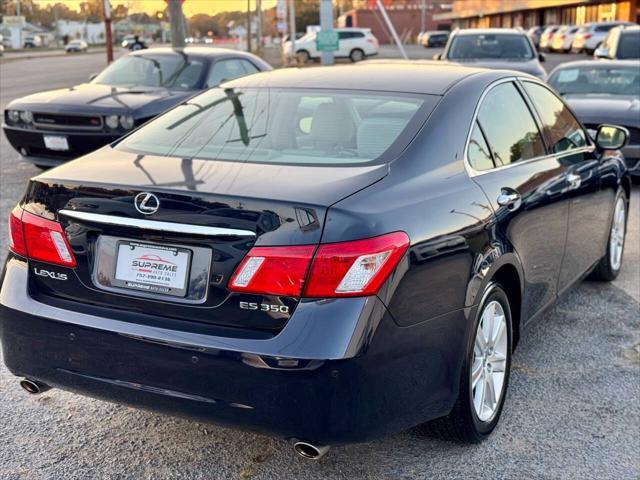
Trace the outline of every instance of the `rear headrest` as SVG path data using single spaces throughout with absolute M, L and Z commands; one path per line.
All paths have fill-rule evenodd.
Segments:
M 331 103 L 322 103 L 316 109 L 313 116 L 310 132 L 310 136 L 316 141 L 324 142 L 333 145 L 341 145 L 346 143 L 352 138 L 354 131 L 354 127 L 351 115 L 347 107 L 343 104 Z
M 376 158 L 389 148 L 407 124 L 407 120 L 396 118 L 377 117 L 379 118 L 370 118 L 363 121 L 359 127 L 357 134 L 357 142 L 358 156 L 362 158 Z

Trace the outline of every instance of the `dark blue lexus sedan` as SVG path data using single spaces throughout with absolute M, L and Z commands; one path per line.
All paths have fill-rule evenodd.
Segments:
M 200 91 L 218 85 L 221 81 L 272 69 L 272 67 L 255 55 L 228 49 L 197 47 L 189 47 L 184 49 L 156 48 L 133 52 L 119 59 L 86 83 L 72 87 L 33 94 L 10 102 L 5 110 L 2 127 L 9 142 L 26 160 L 42 168 L 53 166 L 88 153 L 116 140 L 138 126 Z
M 31 394 L 54 387 L 117 402 L 290 438 L 298 454 L 319 459 L 332 444 L 365 441 L 419 425 L 452 439 L 473 443 L 488 437 L 498 422 L 506 396 L 513 349 L 529 324 L 586 274 L 603 281 L 614 280 L 622 266 L 630 181 L 620 150 L 628 137 L 624 128 L 602 124 L 593 141 L 560 98 L 538 79 L 522 73 L 455 66 L 374 63 L 369 65 L 273 71 L 237 79 L 193 97 L 111 145 L 33 178 L 10 218 L 11 251 L 5 265 L 0 292 L 0 332 L 5 363 Z

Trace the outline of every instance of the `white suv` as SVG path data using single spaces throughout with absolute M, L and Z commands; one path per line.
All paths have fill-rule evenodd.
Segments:
M 602 41 L 603 42 L 610 30 L 615 27 L 623 25 L 635 25 L 631 22 L 611 21 L 609 22 L 588 23 L 581 27 L 575 35 L 574 38 L 571 49 L 574 52 L 584 52 L 591 56 Z
M 334 52 L 335 58 L 348 58 L 353 62 L 358 62 L 370 56 L 377 55 L 379 45 L 378 41 L 369 28 L 338 28 L 333 30 L 338 33 L 339 39 L 339 49 Z M 295 52 L 298 59 L 303 63 L 313 59 L 319 59 L 322 53 L 316 49 L 316 32 L 312 32 L 295 41 Z M 286 41 L 283 46 L 285 56 L 289 57 L 292 56 L 292 50 L 291 41 Z

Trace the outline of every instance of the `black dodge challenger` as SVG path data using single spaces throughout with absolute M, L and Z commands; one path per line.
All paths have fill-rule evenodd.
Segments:
M 93 151 L 119 138 L 138 126 L 200 91 L 218 85 L 219 82 L 273 68 L 257 56 L 234 50 L 200 47 L 189 47 L 185 49 L 156 48 L 131 53 L 119 59 L 86 83 L 72 87 L 33 94 L 10 102 L 5 111 L 2 127 L 9 142 L 26 160 L 42 168 L 54 166 Z
M 31 394 L 55 387 L 118 402 L 291 438 L 299 455 L 317 459 L 333 444 L 365 441 L 419 425 L 458 440 L 476 443 L 489 435 L 499 420 L 507 390 L 512 353 L 526 327 L 570 287 L 589 274 L 603 282 L 616 278 L 622 264 L 630 181 L 620 150 L 628 133 L 617 126 L 601 125 L 594 142 L 555 92 L 529 74 L 464 67 L 375 63 L 370 65 L 271 71 L 236 79 L 189 99 L 116 143 L 33 178 L 10 218 L 11 247 L 0 286 L 1 337 L 5 363 Z

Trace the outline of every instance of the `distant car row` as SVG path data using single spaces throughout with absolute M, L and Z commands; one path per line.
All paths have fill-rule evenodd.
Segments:
M 636 24 L 630 22 L 616 21 L 604 22 L 588 23 L 582 26 L 572 25 L 552 25 L 545 27 L 533 27 L 526 32 L 529 37 L 540 51 L 569 53 L 569 52 L 593 54 L 606 39 L 610 32 L 617 27 L 623 28 L 636 26 Z
M 125 56 L 91 79 L 89 83 L 70 88 L 41 93 L 11 102 L 5 112 L 4 131 L 11 145 L 29 161 L 41 167 L 51 166 L 82 155 L 117 139 L 169 108 L 181 103 L 197 91 L 216 86 L 224 81 L 270 69 L 269 65 L 256 56 L 232 50 L 189 47 L 182 51 L 160 48 L 136 52 Z M 640 175 L 640 105 L 637 100 L 640 95 L 640 61 L 586 61 L 567 63 L 553 71 L 548 81 L 575 108 L 580 119 L 593 130 L 601 123 L 610 123 L 624 126 L 629 130 L 631 143 L 625 150 L 630 169 Z M 443 52 L 434 56 L 434 60 L 467 66 L 520 71 L 547 81 L 547 74 L 540 63 L 545 61 L 545 54 L 538 53 L 532 39 L 521 29 L 458 29 L 450 33 Z M 336 56 L 358 61 L 377 52 L 362 43 L 377 47 L 377 42 L 368 29 L 338 29 L 340 47 Z M 640 26 L 612 30 L 600 48 L 613 58 L 628 55 L 629 44 L 627 36 L 640 34 Z M 320 54 L 315 48 L 315 33 L 296 39 L 295 46 L 299 56 L 305 51 L 308 55 L 304 61 L 317 58 Z M 421 40 L 427 44 L 437 41 L 424 34 Z M 80 41 L 70 42 L 69 47 L 83 48 Z

